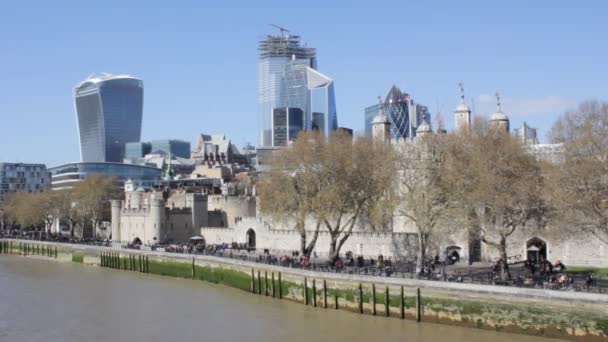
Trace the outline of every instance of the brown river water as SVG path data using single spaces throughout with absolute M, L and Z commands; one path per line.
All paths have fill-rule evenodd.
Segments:
M 0 341 L 54 342 L 59 341 L 153 341 L 173 342 L 192 341 L 267 341 L 312 342 L 327 341 L 372 342 L 391 341 L 500 342 L 513 341 L 526 342 L 551 340 L 542 338 L 427 323 L 421 323 L 361 315 L 343 311 L 325 310 L 265 297 L 255 296 L 242 291 L 202 282 L 91 267 L 77 264 L 28 259 L 22 257 L 1 255 L 0 260 Z

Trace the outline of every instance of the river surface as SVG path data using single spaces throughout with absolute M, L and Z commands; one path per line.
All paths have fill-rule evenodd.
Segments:
M 264 341 L 315 342 L 324 341 L 373 342 L 390 341 L 503 342 L 512 341 L 526 342 L 550 340 L 540 338 L 457 327 L 367 316 L 341 311 L 317 309 L 299 304 L 253 295 L 242 291 L 202 282 L 84 266 L 79 264 L 54 262 L 2 255 L 0 259 L 0 341 L 52 342 L 57 341 L 159 341 L 167 342 L 196 341 Z

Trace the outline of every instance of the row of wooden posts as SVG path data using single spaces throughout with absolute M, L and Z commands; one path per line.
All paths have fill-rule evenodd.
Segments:
M 149 257 L 139 254 L 130 254 L 126 257 L 120 255 L 120 253 L 112 252 L 100 252 L 100 266 L 103 267 L 118 269 L 133 271 L 138 271 L 144 273 L 149 273 Z
M 100 252 L 100 265 L 104 267 L 149 273 L 149 256 L 130 254 L 126 258 L 115 252 Z M 277 273 L 277 281 L 275 281 L 275 272 L 270 273 L 271 278 L 269 286 L 268 271 L 264 271 L 263 282 L 261 272 L 257 270 L 257 282 L 254 269 L 251 269 L 251 292 L 255 294 L 270 296 L 274 298 L 283 299 L 283 291 L 282 272 Z M 20 242 L 18 247 L 19 255 L 39 255 L 57 258 L 57 247 L 49 245 L 32 244 Z M 318 307 L 316 279 L 312 279 L 312 298 L 309 298 L 308 278 L 304 277 L 303 281 L 304 287 L 304 304 Z M 416 319 L 419 323 L 422 318 L 421 290 L 417 287 L 416 296 Z M 0 254 L 13 254 L 13 242 L 2 240 L 0 244 Z M 358 312 L 364 314 L 363 288 L 362 283 L 358 284 Z M 390 300 L 389 287 L 385 285 L 384 294 L 385 301 L 384 305 L 386 317 L 390 317 Z M 405 320 L 405 306 L 404 286 L 400 288 L 400 318 Z M 322 284 L 323 308 L 329 308 L 328 298 L 327 283 L 324 279 Z M 372 283 L 372 314 L 377 316 L 376 285 Z M 337 292 L 334 292 L 333 305 L 335 309 L 339 309 L 339 301 Z M 192 279 L 196 276 L 195 260 L 192 258 Z
M 46 244 L 24 243 L 20 242 L 18 246 L 18 254 L 23 256 L 32 255 L 46 256 L 52 258 L 57 258 L 58 253 L 57 250 L 57 246 L 53 246 Z M 14 251 L 13 241 L 0 240 L 0 254 L 15 254 Z
M 254 269 L 251 269 L 251 292 L 255 294 L 270 296 L 274 298 L 283 299 L 283 290 L 282 273 L 278 272 L 278 280 L 275 284 L 275 273 L 271 271 L 271 278 L 269 286 L 268 272 L 264 271 L 263 282 L 261 272 L 257 270 L 257 281 Z M 304 287 L 304 304 L 318 307 L 316 279 L 312 279 L 312 301 L 309 297 L 308 277 L 304 277 L 303 281 Z M 416 293 L 416 319 L 419 323 L 422 319 L 422 312 L 421 291 L 418 287 Z M 400 287 L 400 315 L 401 319 L 405 319 L 406 306 L 404 292 L 404 286 Z M 362 282 L 358 284 L 358 312 L 364 314 L 363 289 Z M 385 304 L 385 316 L 390 318 L 390 300 L 389 287 L 385 285 Z M 323 308 L 328 309 L 328 297 L 327 282 L 324 278 L 322 285 Z M 376 304 L 376 285 L 372 283 L 372 292 L 371 296 L 372 302 L 372 315 L 377 315 Z M 333 305 L 335 310 L 339 309 L 339 298 L 337 292 L 334 292 Z

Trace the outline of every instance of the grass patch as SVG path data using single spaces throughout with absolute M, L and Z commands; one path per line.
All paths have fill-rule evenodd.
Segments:
M 596 321 L 596 326 L 598 330 L 602 331 L 605 336 L 608 336 L 608 320 L 600 320 Z
M 568 273 L 593 273 L 595 276 L 600 277 L 608 277 L 608 268 L 582 267 L 584 266 L 569 266 L 566 271 Z
M 81 263 L 83 263 L 84 259 L 84 255 L 83 253 L 73 252 L 72 255 L 72 262 Z
M 217 284 L 221 284 L 247 291 L 251 291 L 251 276 L 245 273 L 228 269 L 206 267 L 195 265 L 195 279 L 201 280 Z M 164 262 L 153 260 L 149 260 L 149 273 L 166 276 L 190 279 L 192 276 L 192 264 L 188 263 L 172 262 Z

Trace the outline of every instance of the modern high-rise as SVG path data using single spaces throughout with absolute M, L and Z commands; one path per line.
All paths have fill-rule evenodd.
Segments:
M 77 116 L 81 158 L 82 162 L 122 162 L 125 156 L 125 143 L 140 141 L 141 134 L 143 103 L 143 80 L 125 75 L 105 75 L 97 77 L 90 77 L 76 85 L 74 89 L 75 107 Z
M 408 93 L 403 92 L 394 84 L 389 90 L 382 103 L 384 113 L 390 124 L 390 134 L 392 139 L 409 138 L 415 138 L 417 127 L 425 121 L 430 122 L 430 114 L 427 107 L 423 105 L 415 103 Z M 380 107 L 380 103 L 373 105 L 365 108 L 364 120 L 365 132 L 365 136 L 372 137 L 372 123 L 379 111 Z
M 333 80 L 316 70 L 316 51 L 312 48 L 301 46 L 299 36 L 283 34 L 279 36 L 269 35 L 259 43 L 260 58 L 258 64 L 258 97 L 259 131 L 259 145 L 263 147 L 285 146 L 296 137 L 299 131 L 316 129 L 323 132 L 327 135 L 338 127 Z
M 519 138 L 522 144 L 529 145 L 534 145 L 539 144 L 538 135 L 538 129 L 530 127 L 525 121 L 520 128 L 514 129 L 513 134 Z

